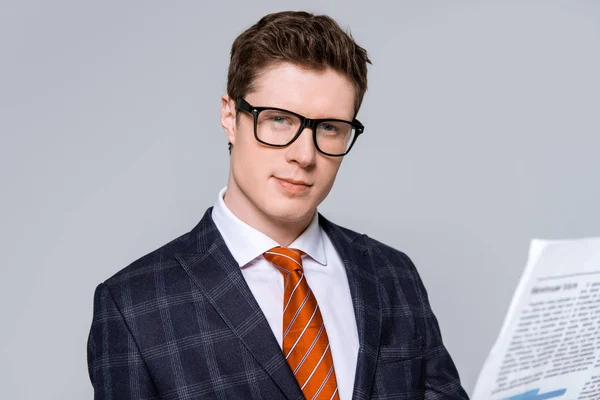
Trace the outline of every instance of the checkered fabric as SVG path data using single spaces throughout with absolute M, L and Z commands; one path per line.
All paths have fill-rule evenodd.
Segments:
M 213 222 L 210 209 L 191 231 L 137 260 L 97 287 L 94 299 L 93 319 L 88 342 L 88 368 L 96 399 L 304 399 L 303 394 L 267 321 L 234 259 Z M 345 266 L 356 318 L 360 345 L 352 399 L 408 399 L 443 400 L 468 398 L 460 383 L 457 371 L 443 343 L 437 321 L 431 310 L 425 289 L 413 264 L 405 254 L 368 237 L 335 225 L 320 215 L 319 223 L 341 257 Z

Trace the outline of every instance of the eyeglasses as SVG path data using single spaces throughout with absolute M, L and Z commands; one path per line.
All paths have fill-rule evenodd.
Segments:
M 359 135 L 363 133 L 364 127 L 358 120 L 348 121 L 336 119 L 310 119 L 298 114 L 284 109 L 269 107 L 254 107 L 242 98 L 236 101 L 236 109 L 252 114 L 254 122 L 254 135 L 257 141 L 268 146 L 279 147 L 286 147 L 295 141 L 307 127 L 313 131 L 313 141 L 318 151 L 327 156 L 344 156 L 349 152 Z

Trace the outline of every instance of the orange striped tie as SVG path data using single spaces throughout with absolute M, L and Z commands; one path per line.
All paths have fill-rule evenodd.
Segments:
M 306 399 L 339 399 L 337 384 L 331 351 L 324 323 L 316 299 L 304 277 L 301 258 L 303 252 L 299 250 L 279 247 L 275 247 L 264 253 L 264 257 L 283 273 L 284 280 L 283 327 L 283 352 L 290 367 Z

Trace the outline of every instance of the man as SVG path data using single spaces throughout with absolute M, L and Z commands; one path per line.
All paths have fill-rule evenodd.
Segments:
M 372 239 L 335 225 L 315 211 L 330 191 L 342 160 L 365 128 L 355 118 L 367 86 L 367 53 L 329 17 L 297 12 L 270 13 L 238 37 L 232 47 L 226 95 L 222 98 L 221 121 L 230 145 L 230 173 L 228 183 L 194 229 L 133 263 L 96 288 L 94 316 L 88 344 L 89 372 L 97 398 L 170 399 L 218 398 L 223 399 L 384 399 L 467 399 L 454 365 L 446 349 L 419 276 L 406 255 Z

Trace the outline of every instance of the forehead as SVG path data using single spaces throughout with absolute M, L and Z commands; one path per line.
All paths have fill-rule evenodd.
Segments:
M 270 65 L 262 70 L 257 76 L 253 84 L 253 88 L 245 97 L 248 102 L 254 106 L 275 107 L 290 110 L 310 118 L 328 118 L 353 119 L 355 104 L 355 85 L 344 75 L 330 68 L 318 69 L 311 69 L 284 62 Z

